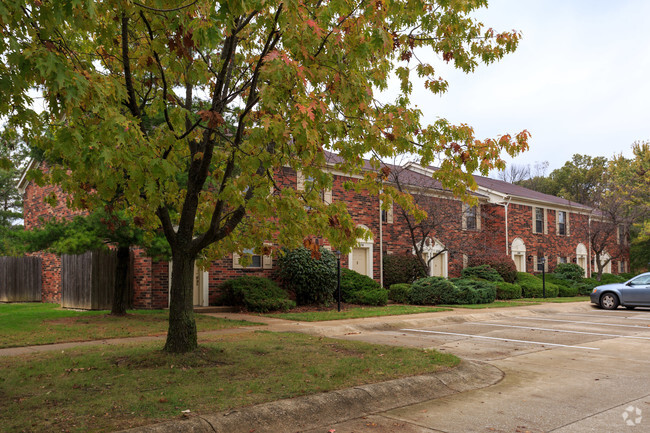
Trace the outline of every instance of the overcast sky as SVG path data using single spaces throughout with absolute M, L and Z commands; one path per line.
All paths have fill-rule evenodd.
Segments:
M 650 0 L 490 0 L 488 8 L 476 15 L 487 26 L 499 31 L 517 29 L 523 34 L 518 50 L 497 63 L 479 67 L 475 73 L 467 75 L 437 61 L 433 64 L 449 82 L 449 91 L 441 97 L 421 93 L 414 100 L 423 111 L 428 124 L 438 117 L 446 118 L 453 123 L 466 123 L 474 127 L 478 138 L 494 137 L 527 129 L 532 135 L 530 150 L 515 159 L 513 163 L 534 165 L 536 161 L 549 161 L 549 171 L 561 166 L 576 153 L 608 157 L 620 153 L 631 156 L 630 146 L 636 140 L 650 140 Z

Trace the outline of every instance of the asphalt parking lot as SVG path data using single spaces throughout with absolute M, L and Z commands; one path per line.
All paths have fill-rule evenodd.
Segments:
M 442 320 L 419 321 L 378 329 L 364 329 L 338 337 L 390 344 L 431 348 L 455 354 L 463 358 L 486 362 L 502 370 L 505 379 L 492 386 L 390 411 L 343 425 L 331 426 L 338 432 L 368 432 L 391 431 L 416 432 L 495 432 L 532 433 L 549 432 L 564 433 L 603 432 L 650 432 L 650 309 L 604 311 L 582 303 L 574 305 L 530 308 L 517 311 L 475 311 Z

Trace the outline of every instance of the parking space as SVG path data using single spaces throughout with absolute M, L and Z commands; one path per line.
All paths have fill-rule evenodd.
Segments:
M 390 331 L 393 337 L 402 343 L 412 345 L 417 341 L 422 345 L 453 353 L 466 358 L 480 360 L 500 359 L 541 350 L 560 349 L 583 351 L 597 351 L 608 350 L 597 343 L 609 339 L 626 339 L 650 346 L 650 311 L 631 311 L 621 310 L 617 311 L 587 310 L 578 312 L 554 313 L 516 316 L 494 320 L 471 321 L 414 328 L 402 328 L 398 331 Z

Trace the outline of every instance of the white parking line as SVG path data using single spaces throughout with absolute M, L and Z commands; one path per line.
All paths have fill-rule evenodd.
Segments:
M 549 328 L 545 328 L 522 326 L 510 325 L 502 324 L 498 324 L 479 322 L 472 322 L 468 324 L 489 326 L 502 327 L 523 329 L 536 330 L 564 333 L 582 334 L 587 335 L 604 336 L 620 338 L 626 338 L 637 339 L 650 340 L 650 337 L 633 336 L 613 334 L 599 333 L 588 332 L 567 330 L 561 330 Z
M 552 346 L 570 348 L 575 348 L 589 350 L 600 350 L 599 348 L 558 344 L 523 340 L 501 338 L 484 336 L 469 334 L 455 333 L 436 331 L 425 330 L 409 329 L 401 329 L 401 331 L 438 334 L 447 335 L 462 336 L 472 338 L 495 340 L 527 344 L 531 344 L 547 346 Z
M 633 325 L 615 324 L 598 322 L 584 321 L 576 321 L 556 319 L 543 318 L 527 317 L 515 317 L 515 319 L 533 320 L 544 321 L 548 321 L 568 323 L 585 324 L 597 325 L 608 326 L 620 327 L 631 328 L 639 328 L 643 329 L 650 330 L 650 325 Z
M 636 314 L 632 316 L 624 315 L 625 314 L 630 314 L 623 312 L 619 312 L 623 314 L 610 314 L 610 318 L 619 318 L 624 319 L 635 320 L 650 321 L 650 317 L 637 317 L 642 314 L 647 315 L 642 313 Z M 593 314 L 571 313 L 560 313 L 561 315 L 566 316 L 572 316 L 593 317 L 602 317 L 602 314 Z M 602 311 L 601 313 L 606 313 L 606 311 Z M 612 311 L 607 313 L 613 313 Z

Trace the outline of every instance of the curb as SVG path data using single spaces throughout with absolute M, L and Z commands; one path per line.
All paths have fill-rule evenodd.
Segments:
M 276 433 L 280 431 L 302 431 L 335 424 L 368 415 L 443 397 L 460 392 L 486 387 L 501 381 L 504 376 L 502 371 L 489 364 L 463 360 L 456 368 L 449 369 L 429 375 L 417 376 L 302 397 L 271 402 L 231 411 L 202 416 L 195 416 L 182 420 L 175 420 L 122 431 L 130 433 L 212 433 L 216 432 L 233 433 Z

